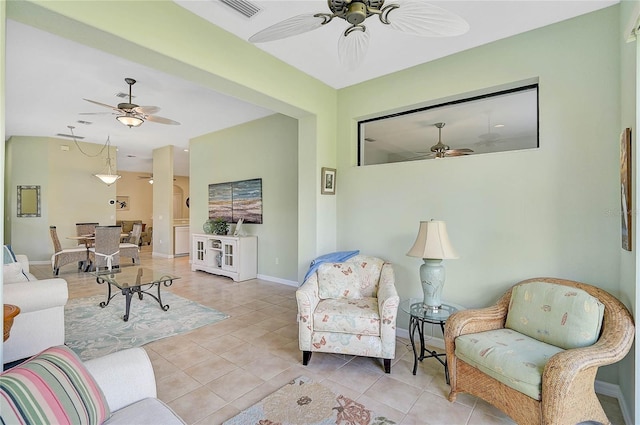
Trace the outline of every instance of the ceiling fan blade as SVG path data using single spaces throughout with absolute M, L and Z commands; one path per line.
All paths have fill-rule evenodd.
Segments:
M 114 112 L 97 112 L 93 113 L 79 113 L 79 115 L 116 115 L 116 113 Z
M 468 148 L 462 148 L 458 149 L 451 149 L 446 152 L 464 153 L 473 153 L 474 151 Z
M 117 111 L 119 110 L 117 107 L 109 105 L 99 102 L 84 98 L 82 99 L 91 103 L 97 104 L 97 105 L 112 109 Z
M 160 108 L 156 106 L 139 106 L 133 109 L 134 112 L 139 113 L 145 115 L 149 115 L 154 114 L 160 111 L 161 108 Z
M 338 53 L 341 64 L 348 70 L 355 70 L 362 64 L 368 50 L 370 37 L 368 31 L 363 27 L 358 27 L 356 26 L 349 29 L 340 35 L 338 42 Z
M 469 29 L 469 24 L 461 17 L 447 10 L 427 3 L 421 0 L 400 0 L 396 2 L 400 7 L 391 9 L 385 14 L 380 16 L 382 20 L 386 19 L 391 27 L 395 29 L 403 32 L 420 36 L 440 37 L 455 36 L 465 34 Z
M 256 43 L 274 41 L 308 32 L 318 28 L 328 21 L 328 18 L 318 14 L 302 14 L 290 18 L 275 24 L 260 31 L 249 38 L 249 42 Z
M 166 118 L 157 116 L 149 115 L 144 117 L 145 120 L 149 121 L 163 124 L 176 125 L 180 125 L 180 123 L 176 121 Z

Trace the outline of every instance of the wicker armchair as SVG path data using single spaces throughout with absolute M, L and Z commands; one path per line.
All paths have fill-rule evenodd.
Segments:
M 465 392 L 481 398 L 503 411 L 519 424 L 572 425 L 588 421 L 610 424 L 594 391 L 594 381 L 598 367 L 614 363 L 622 359 L 629 352 L 634 336 L 634 325 L 632 317 L 626 307 L 609 293 L 591 285 L 555 278 L 536 278 L 521 282 L 510 289 L 493 306 L 483 309 L 459 311 L 452 315 L 446 323 L 445 341 L 451 389 L 448 400 L 454 402 L 458 393 Z M 534 282 L 542 282 L 582 289 L 604 305 L 600 334 L 594 333 L 595 343 L 580 348 L 562 349 L 550 356 L 542 368 L 542 378 L 537 399 L 517 390 L 464 361 L 456 353 L 456 339 L 463 335 L 474 334 L 474 340 L 487 331 L 504 329 L 511 302 L 511 294 L 517 286 Z M 460 341 L 458 349 L 462 348 L 463 337 Z
M 50 226 L 50 234 L 55 251 L 51 258 L 53 273 L 56 277 L 59 273 L 59 270 L 62 266 L 73 263 L 77 263 L 79 269 L 82 269 L 87 261 L 87 248 L 83 245 L 76 248 L 69 248 L 63 249 L 58 238 L 56 226 Z

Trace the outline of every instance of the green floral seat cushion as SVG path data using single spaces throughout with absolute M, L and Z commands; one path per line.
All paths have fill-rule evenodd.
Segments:
M 458 358 L 508 386 L 533 398 L 539 400 L 541 389 L 542 375 L 545 365 L 552 356 L 564 350 L 556 346 L 551 345 L 509 329 L 500 329 L 471 334 L 463 335 L 456 338 L 455 342 L 456 346 L 455 353 Z
M 526 284 L 518 285 L 513 288 L 505 327 L 509 328 L 544 342 L 566 349 L 589 346 L 595 343 L 599 337 L 604 311 L 604 305 L 585 291 L 577 288 L 545 282 L 531 282 Z

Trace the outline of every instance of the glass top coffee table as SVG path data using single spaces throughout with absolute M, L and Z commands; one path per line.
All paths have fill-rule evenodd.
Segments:
M 165 287 L 172 285 L 173 281 L 181 277 L 142 267 L 126 267 L 126 268 L 109 271 L 100 271 L 91 273 L 96 277 L 97 284 L 108 283 L 108 289 L 107 300 L 98 304 L 103 308 L 107 306 L 111 300 L 117 293 L 112 295 L 112 286 L 118 289 L 125 297 L 125 313 L 123 320 L 128 322 L 131 300 L 134 294 L 137 294 L 139 299 L 143 300 L 143 294 L 147 294 L 158 302 L 162 311 L 166 311 L 170 308 L 168 304 L 163 304 L 161 298 L 161 288 L 164 284 Z M 157 296 L 149 291 L 154 290 L 152 289 L 157 288 Z

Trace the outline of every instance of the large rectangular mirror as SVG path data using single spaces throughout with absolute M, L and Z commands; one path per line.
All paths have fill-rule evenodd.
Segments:
M 41 211 L 40 186 L 18 186 L 17 191 L 17 217 L 41 217 Z
M 443 102 L 437 102 L 433 105 L 421 108 L 360 121 L 358 129 L 359 133 L 358 165 L 368 165 L 400 162 L 536 148 L 538 147 L 538 83 L 491 92 Z

